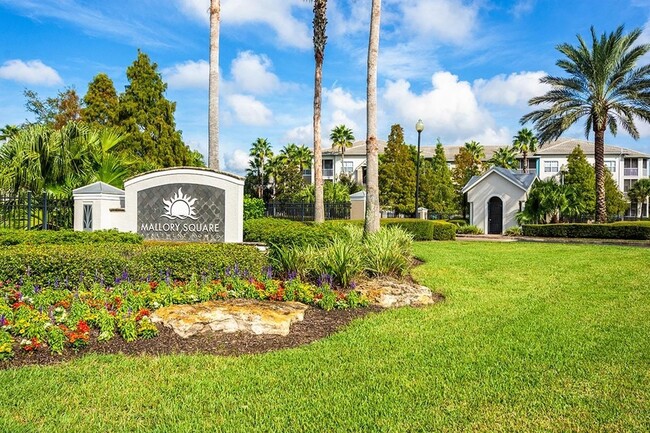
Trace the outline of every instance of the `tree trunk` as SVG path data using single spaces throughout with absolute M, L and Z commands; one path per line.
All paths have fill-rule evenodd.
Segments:
M 210 9 L 210 46 L 209 69 L 209 129 L 208 133 L 209 137 L 208 150 L 208 167 L 215 170 L 219 170 L 219 143 L 218 139 L 219 131 L 219 90 L 219 36 L 220 14 L 220 0 L 211 0 Z
M 320 223 L 325 222 L 322 163 L 321 140 L 322 70 L 326 40 L 326 12 L 327 0 L 314 0 L 314 19 L 313 24 L 314 32 L 313 39 L 314 43 L 315 65 L 314 100 L 313 128 L 314 138 L 313 150 L 314 156 L 314 222 Z
M 607 222 L 606 200 L 605 195 L 604 150 L 604 142 L 605 128 L 600 129 L 599 131 L 595 131 L 595 160 L 596 204 L 596 222 L 601 223 Z
M 528 169 L 528 162 L 527 153 L 525 150 L 523 153 L 523 173 L 527 173 Z
M 379 231 L 380 226 L 380 213 L 378 169 L 377 115 L 377 64 L 379 45 L 380 19 L 381 9 L 381 0 L 372 0 L 372 6 L 367 65 L 367 137 L 366 141 L 367 161 L 366 213 L 364 231 L 365 235 Z

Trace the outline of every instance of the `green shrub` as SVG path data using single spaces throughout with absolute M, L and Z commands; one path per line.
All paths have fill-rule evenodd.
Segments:
M 468 223 L 466 220 L 462 219 L 449 219 L 451 220 L 447 220 L 447 222 L 454 224 L 458 227 L 462 227 L 463 226 L 468 225 Z
M 55 231 L 51 230 L 46 231 L 32 230 L 31 231 L 11 229 L 0 229 L 0 246 L 7 246 L 23 244 L 35 245 L 46 244 L 86 244 L 109 243 L 141 244 L 143 241 L 143 237 L 137 233 L 119 232 L 116 230 L 103 230 L 90 232 L 66 230 Z
M 544 237 L 590 238 L 611 239 L 625 239 L 650 240 L 650 224 L 645 222 L 621 222 L 609 224 L 552 224 L 522 225 L 523 236 Z
M 362 261 L 362 248 L 360 244 L 344 238 L 337 238 L 329 245 L 323 248 L 318 252 L 317 259 L 317 269 L 320 274 L 330 275 L 335 281 L 344 287 L 348 287 L 353 280 L 360 275 L 363 268 Z
M 368 236 L 364 244 L 364 256 L 363 264 L 365 269 L 369 274 L 374 276 L 383 275 L 395 275 L 400 276 L 406 273 L 410 266 L 411 262 L 411 249 L 413 236 L 401 227 L 394 226 L 381 228 L 379 231 Z
M 252 219 L 263 218 L 266 212 L 266 207 L 264 202 L 261 198 L 256 198 L 246 195 L 244 198 L 244 221 Z
M 328 224 L 316 225 L 314 224 L 275 218 L 260 218 L 258 219 L 248 220 L 244 222 L 244 240 L 248 242 L 262 242 L 268 244 L 274 244 L 279 246 L 290 245 L 298 246 L 305 245 L 324 245 L 332 241 L 339 226 Z
M 433 225 L 433 240 L 456 240 L 456 226 L 447 222 L 443 221 L 432 221 Z
M 467 234 L 476 235 L 483 234 L 483 231 L 478 227 L 474 225 L 461 225 L 456 228 L 456 234 Z
M 381 220 L 381 227 L 388 227 L 397 226 L 402 228 L 412 235 L 414 241 L 439 240 L 454 240 L 456 232 L 456 225 L 443 220 L 427 220 L 403 218 L 386 218 Z M 323 226 L 332 228 L 336 230 L 340 231 L 342 225 L 351 225 L 363 227 L 365 221 L 361 220 L 332 220 L 323 224 Z
M 76 284 L 81 278 L 103 280 L 109 282 L 118 279 L 131 279 L 164 278 L 186 280 L 193 274 L 213 276 L 227 268 L 237 265 L 241 270 L 247 270 L 256 274 L 269 264 L 267 257 L 255 247 L 236 244 L 163 244 L 141 245 L 113 244 L 103 248 L 92 245 L 20 245 L 0 249 L 0 280 L 10 280 L 17 281 L 22 278 L 27 279 L 36 284 L 58 284 L 62 286 Z
M 508 236 L 521 236 L 522 234 L 522 228 L 519 226 L 514 226 L 507 229 L 506 228 L 505 235 Z

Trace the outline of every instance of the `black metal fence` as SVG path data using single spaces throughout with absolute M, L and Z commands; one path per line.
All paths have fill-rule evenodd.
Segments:
M 74 202 L 72 198 L 61 198 L 52 196 L 45 193 L 41 194 L 35 194 L 31 192 L 27 192 L 14 195 L 4 195 L 0 194 L 0 228 L 57 230 L 60 229 L 69 229 L 73 228 L 73 218 Z
M 266 216 L 301 221 L 309 221 L 314 220 L 314 211 L 315 207 L 314 203 L 292 203 L 270 202 L 266 204 Z M 325 219 L 349 219 L 351 204 L 348 202 L 338 202 L 334 203 L 325 203 Z

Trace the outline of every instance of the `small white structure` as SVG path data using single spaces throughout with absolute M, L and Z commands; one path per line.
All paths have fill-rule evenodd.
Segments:
M 243 193 L 244 179 L 238 176 L 208 169 L 194 168 L 173 168 L 149 172 L 126 180 L 124 191 L 101 182 L 96 183 L 74 190 L 75 209 L 74 230 L 89 230 L 116 229 L 120 231 L 136 232 L 151 240 L 226 242 L 243 242 Z
M 484 174 L 472 177 L 462 190 L 467 196 L 470 212 L 470 224 L 474 225 L 488 234 L 502 234 L 506 229 L 517 225 L 516 214 L 524 208 L 527 197 L 533 183 L 537 177 L 534 173 L 523 174 L 516 171 L 497 167 L 493 167 Z

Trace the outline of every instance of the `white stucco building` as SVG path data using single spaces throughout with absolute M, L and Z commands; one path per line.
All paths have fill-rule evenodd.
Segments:
M 513 170 L 509 170 L 499 167 L 493 167 L 481 175 L 472 177 L 462 191 L 466 194 L 469 207 L 469 223 L 478 227 L 486 234 L 501 234 L 510 227 L 517 226 L 516 214 L 524 208 L 528 194 L 537 176 L 533 173 L 524 174 Z

